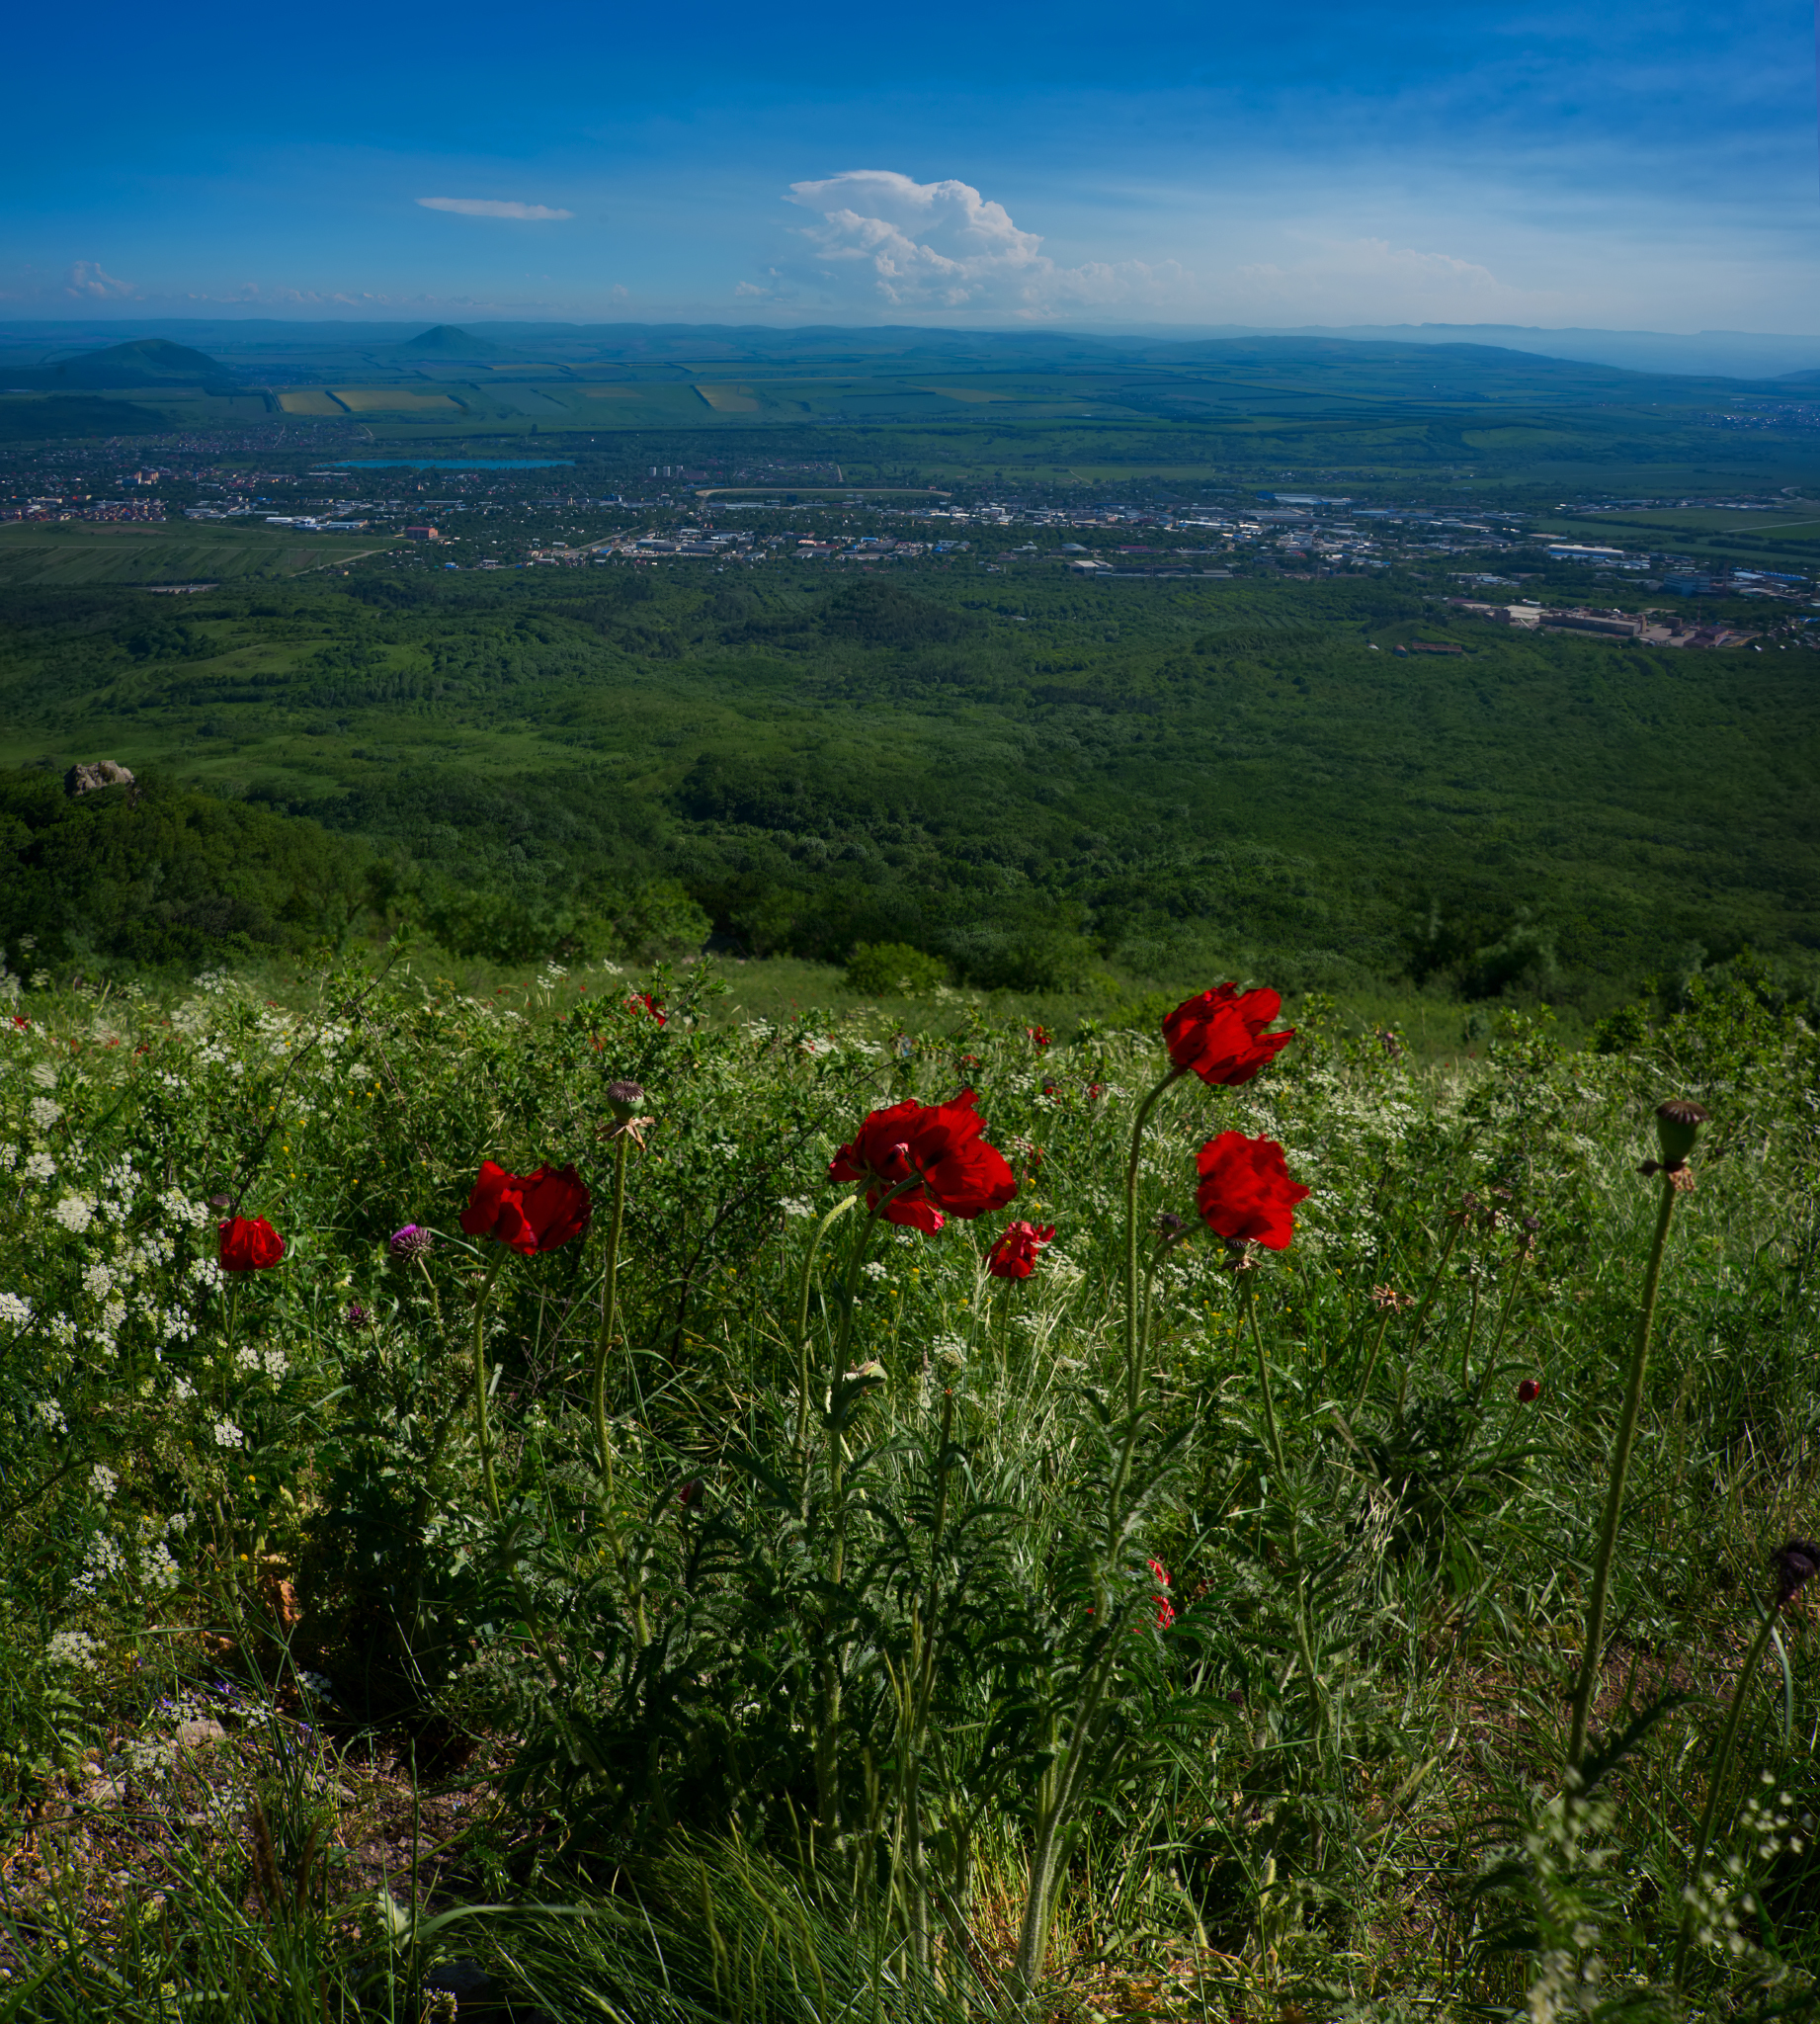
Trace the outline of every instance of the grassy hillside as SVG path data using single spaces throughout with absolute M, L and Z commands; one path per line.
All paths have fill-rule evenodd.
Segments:
M 1820 1968 L 1814 1504 L 1815 1034 L 1741 980 L 1705 986 L 1621 1054 L 1565 1055 L 1544 1021 L 1504 1017 L 1482 1059 L 1441 1070 L 1313 1019 L 1258 1073 L 1244 1017 L 1173 1079 L 1155 1027 L 1060 1043 L 963 1007 L 914 1041 L 874 1011 L 717 1021 L 711 974 L 598 969 L 479 1002 L 403 966 L 322 968 L 289 1008 L 212 973 L 172 994 L 26 989 L 0 1022 L 0 1133 L 12 1208 L 0 1234 L 0 1966 L 21 2020 L 168 2024 L 175 2009 L 310 2024 L 491 2011 L 642 2024 L 1058 2024 L 1090 2014 L 1185 2024 L 1569 2014 L 1698 2019 L 1801 2015 Z

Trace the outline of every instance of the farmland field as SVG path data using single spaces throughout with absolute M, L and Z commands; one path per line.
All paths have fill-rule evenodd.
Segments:
M 442 414 L 458 414 L 464 405 L 448 393 L 418 391 L 399 387 L 339 387 L 329 390 L 349 411 L 359 413 L 387 410 L 435 412 Z

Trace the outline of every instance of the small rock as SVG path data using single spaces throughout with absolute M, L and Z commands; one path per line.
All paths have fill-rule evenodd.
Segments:
M 65 777 L 64 784 L 66 796 L 73 798 L 108 787 L 134 784 L 134 775 L 126 768 L 110 759 L 88 765 L 78 764 L 70 768 Z
M 222 1725 L 208 1717 L 182 1722 L 174 1730 L 173 1739 L 180 1748 L 193 1749 L 224 1739 L 226 1732 Z

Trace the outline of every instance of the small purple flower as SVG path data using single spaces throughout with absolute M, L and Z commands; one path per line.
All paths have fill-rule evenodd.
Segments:
M 407 1260 L 421 1257 L 433 1248 L 436 1239 L 432 1231 L 414 1223 L 408 1223 L 393 1233 L 388 1241 L 392 1256 Z
M 365 1329 L 370 1323 L 370 1312 L 359 1301 L 351 1301 L 347 1307 L 345 1314 L 346 1325 L 354 1329 Z

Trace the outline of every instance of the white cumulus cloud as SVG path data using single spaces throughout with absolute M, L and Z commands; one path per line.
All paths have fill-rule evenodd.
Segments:
M 862 279 L 874 296 L 898 308 L 1007 309 L 1032 318 L 1089 305 L 1168 299 L 1187 278 L 1179 264 L 1130 261 L 1062 266 L 1042 251 L 1041 236 L 1019 227 L 1004 208 L 971 186 L 953 179 L 925 184 L 890 170 L 854 170 L 830 178 L 791 184 L 787 201 L 820 213 L 820 223 L 802 228 L 830 280 L 847 273 Z M 767 293 L 744 284 L 742 294 Z
M 571 218 L 574 214 L 571 211 L 521 202 L 452 197 L 421 197 L 415 201 L 423 208 L 474 216 L 527 220 L 558 220 Z
M 130 297 L 139 292 L 134 284 L 108 275 L 97 261 L 76 261 L 67 272 L 64 285 L 65 293 L 79 298 L 102 299 Z

